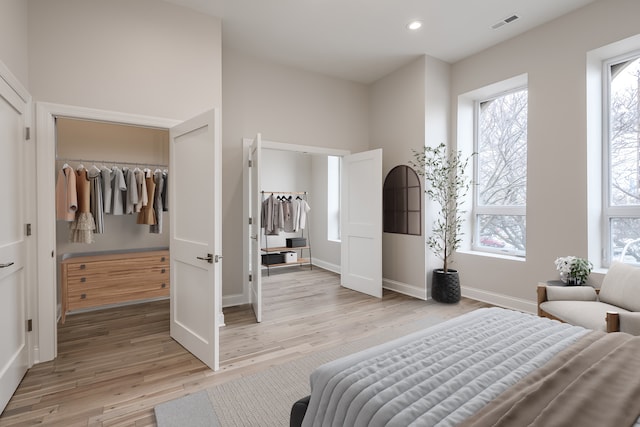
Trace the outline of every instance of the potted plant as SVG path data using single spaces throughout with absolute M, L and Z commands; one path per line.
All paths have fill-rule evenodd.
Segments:
M 440 210 L 433 224 L 431 232 L 426 241 L 427 246 L 443 261 L 443 268 L 433 270 L 432 296 L 436 301 L 448 303 L 457 303 L 460 299 L 460 288 L 458 272 L 450 268 L 451 256 L 459 248 L 461 241 L 463 220 L 462 216 L 465 212 L 460 209 L 462 199 L 468 192 L 472 181 L 464 174 L 470 158 L 464 158 L 461 151 L 448 151 L 446 144 L 442 143 L 435 147 L 424 147 L 423 151 L 413 151 L 413 159 L 410 163 L 425 180 L 425 192 L 430 199 L 440 204 Z
M 573 256 L 568 256 L 564 257 L 560 257 L 555 260 L 556 269 L 559 270 L 561 281 L 569 285 L 580 285 L 586 283 L 593 267 L 592 263 L 586 259 L 580 258 Z

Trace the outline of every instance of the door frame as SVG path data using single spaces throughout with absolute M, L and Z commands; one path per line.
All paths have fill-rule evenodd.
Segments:
M 57 355 L 57 323 L 59 312 L 57 301 L 57 289 L 55 195 L 51 183 L 55 176 L 56 136 L 55 121 L 57 117 L 106 122 L 167 130 L 181 122 L 176 120 L 59 104 L 42 102 L 36 102 L 36 161 L 37 175 L 36 180 L 37 216 L 36 221 L 37 249 L 37 288 L 34 292 L 37 296 L 37 337 L 35 343 L 35 364 L 55 359 Z
M 243 150 L 243 189 L 245 193 L 243 196 L 243 268 L 243 289 L 242 300 L 233 299 L 234 305 L 237 305 L 249 303 L 251 298 L 251 289 L 249 281 L 250 267 L 250 227 L 247 220 L 251 216 L 249 202 L 249 194 L 246 193 L 250 185 L 250 173 L 248 165 L 251 144 L 254 138 L 242 138 Z M 341 157 L 352 154 L 349 150 L 321 147 L 271 141 L 262 138 L 262 149 L 269 149 L 310 154 L 337 156 Z

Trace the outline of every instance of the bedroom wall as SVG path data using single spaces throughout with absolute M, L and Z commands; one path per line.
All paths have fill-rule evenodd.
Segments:
M 21 83 L 25 88 L 29 89 L 28 68 L 28 13 L 27 2 L 23 0 L 2 0 L 2 13 L 0 13 L 0 59 L 11 72 Z
M 408 163 L 411 158 L 411 149 L 421 150 L 425 143 L 426 58 L 423 56 L 372 84 L 370 88 L 371 98 L 370 104 L 371 112 L 370 128 L 371 138 L 371 148 L 383 148 L 383 179 L 394 166 Z M 427 298 L 425 275 L 425 244 L 423 226 L 423 236 L 414 236 L 390 233 L 383 233 L 383 270 L 384 286 L 423 299 Z
M 367 150 L 369 142 L 367 86 L 277 64 L 242 54 L 230 48 L 223 47 L 223 165 L 223 245 L 225 256 L 225 264 L 223 270 L 223 294 L 227 300 L 241 298 L 243 291 L 243 245 L 242 238 L 244 220 L 240 214 L 243 210 L 243 138 L 252 138 L 259 132 L 264 140 L 294 144 L 350 150 L 354 152 Z
M 587 55 L 589 51 L 636 34 L 639 30 L 640 2 L 633 0 L 609 0 L 597 2 L 457 63 L 452 66 L 452 127 L 455 137 L 457 124 L 455 109 L 459 95 L 520 74 L 528 73 L 529 97 L 527 222 L 527 251 L 526 260 L 461 251 L 456 257 L 463 288 L 463 295 L 530 310 L 535 308 L 537 282 L 557 278 L 554 262 L 557 256 L 573 255 L 586 257 L 590 249 L 588 245 L 588 174 L 600 174 L 599 167 L 587 168 Z M 600 282 L 602 274 L 592 274 L 592 283 Z M 597 267 L 601 260 L 590 258 Z
M 371 148 L 384 148 L 383 169 L 384 177 L 395 165 L 408 164 L 412 156 L 412 149 L 421 150 L 425 144 L 436 145 L 449 140 L 449 92 L 450 64 L 428 56 L 423 56 L 371 85 Z M 425 240 L 434 218 L 435 211 L 430 201 L 423 199 L 423 232 L 421 236 L 413 236 L 390 233 L 383 233 L 383 275 L 386 287 L 419 298 L 425 299 L 430 296 L 431 270 L 441 267 L 440 262 L 426 247 Z
M 29 0 L 29 74 L 30 90 L 35 100 L 181 120 L 189 118 L 211 108 L 221 106 L 221 24 L 219 19 L 165 2 L 152 0 L 121 0 L 99 1 L 69 0 Z

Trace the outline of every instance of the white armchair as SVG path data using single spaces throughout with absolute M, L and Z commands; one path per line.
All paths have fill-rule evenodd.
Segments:
M 561 287 L 538 284 L 538 315 L 585 327 L 585 328 L 610 332 L 622 331 L 635 335 L 640 335 L 640 269 L 620 262 L 614 262 L 605 277 L 599 291 L 589 286 L 573 286 Z

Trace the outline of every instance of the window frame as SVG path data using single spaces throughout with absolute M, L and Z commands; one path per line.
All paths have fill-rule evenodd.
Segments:
M 405 165 L 397 165 L 388 172 L 383 183 L 383 233 L 401 234 L 415 236 L 421 236 L 423 228 L 422 224 L 423 220 L 423 208 L 422 183 L 418 174 L 412 167 Z M 405 218 L 404 227 L 400 227 L 397 221 L 394 221 L 392 229 L 388 228 L 388 220 L 387 216 L 389 212 L 394 212 L 394 219 L 403 214 Z M 404 173 L 404 185 L 390 187 L 390 180 L 394 173 Z M 411 228 L 409 216 L 412 213 L 417 215 L 417 232 L 409 232 Z M 397 199 L 397 191 L 404 191 L 403 203 L 398 206 Z M 414 178 L 417 185 L 409 185 L 409 175 Z M 410 209 L 413 205 L 417 206 L 417 209 Z M 410 189 L 418 189 L 411 193 Z M 414 192 L 417 199 L 412 198 Z M 394 209 L 389 209 L 390 204 Z
M 526 257 L 526 243 L 524 251 L 513 249 L 496 248 L 480 244 L 480 230 L 479 219 L 481 215 L 504 216 L 520 216 L 524 217 L 526 223 L 526 211 L 527 207 L 526 202 L 523 206 L 511 205 L 480 205 L 479 176 L 479 156 L 475 154 L 473 161 L 473 190 L 471 215 L 473 232 L 471 246 L 472 250 L 479 252 L 500 254 L 521 257 Z M 480 104 L 501 98 L 509 94 L 525 90 L 527 91 L 527 108 L 528 106 L 528 83 L 524 83 L 492 94 L 481 98 L 475 99 L 473 103 L 473 153 L 479 153 L 480 121 Z M 528 145 L 528 134 L 527 136 L 527 147 Z
M 640 204 L 633 206 L 612 206 L 611 199 L 610 185 L 612 178 L 612 174 L 610 162 L 611 142 L 610 126 L 611 120 L 611 67 L 622 62 L 633 60 L 640 60 L 640 48 L 632 51 L 606 59 L 602 63 L 602 137 L 601 141 L 602 153 L 602 214 L 601 231 L 603 259 L 603 267 L 608 268 L 614 260 L 611 230 L 611 221 L 615 219 L 636 218 L 640 220 Z

